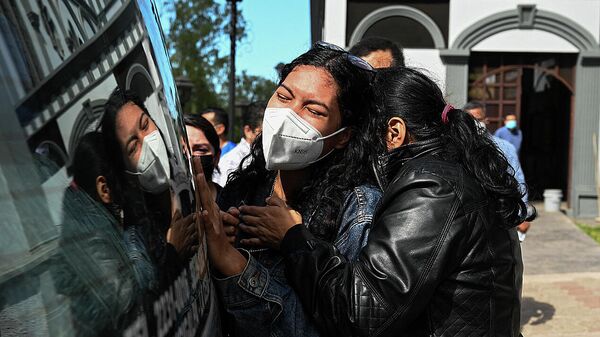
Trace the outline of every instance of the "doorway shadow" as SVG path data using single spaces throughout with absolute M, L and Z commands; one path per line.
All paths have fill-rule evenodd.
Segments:
M 555 313 L 555 308 L 552 304 L 537 301 L 531 297 L 523 297 L 521 305 L 521 329 L 526 325 L 538 325 L 543 324 L 548 321 L 552 319 Z

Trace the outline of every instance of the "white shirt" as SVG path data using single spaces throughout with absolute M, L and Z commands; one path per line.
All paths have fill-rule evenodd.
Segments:
M 218 165 L 220 172 L 218 184 L 222 186 L 226 184 L 229 174 L 237 170 L 243 158 L 250 154 L 250 144 L 243 137 L 238 144 L 230 151 L 223 155 L 220 160 Z M 244 169 L 250 161 L 251 160 L 246 160 L 244 163 Z

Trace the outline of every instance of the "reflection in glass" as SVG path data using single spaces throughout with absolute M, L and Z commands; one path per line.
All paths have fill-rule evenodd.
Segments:
M 0 283 L 2 302 L 0 309 L 0 336 L 16 330 L 27 336 L 64 336 L 175 335 L 185 329 L 200 335 L 218 335 L 215 305 L 208 269 L 202 233 L 192 234 L 194 247 L 184 250 L 176 239 L 184 224 L 195 229 L 195 223 L 186 222 L 194 208 L 190 166 L 182 152 L 184 138 L 177 94 L 154 5 L 150 0 L 95 1 L 93 7 L 83 1 L 24 0 L 0 2 L 0 48 L 6 53 L 0 53 L 0 97 L 4 107 L 0 135 L 5 140 L 0 168 L 0 209 L 3 215 L 3 234 L 0 238 Z M 109 148 L 103 123 L 109 98 L 114 89 L 130 90 L 140 97 L 139 107 L 144 113 L 135 115 L 135 123 L 126 125 L 140 133 L 133 143 L 135 161 L 129 159 L 127 147 Z M 155 132 L 142 133 L 146 118 Z M 142 167 L 155 172 L 150 180 Z M 122 117 L 132 117 L 135 111 L 128 110 Z
M 486 77 L 484 81 L 484 83 L 488 85 L 492 84 L 496 84 L 498 82 L 497 77 L 500 75 L 494 74 L 491 75 Z
M 513 69 L 515 70 L 511 70 L 504 72 L 504 82 L 507 83 L 516 83 L 519 77 L 519 69 Z
M 504 100 L 515 100 L 517 97 L 517 87 L 506 87 L 502 90 L 504 91 L 503 95 Z

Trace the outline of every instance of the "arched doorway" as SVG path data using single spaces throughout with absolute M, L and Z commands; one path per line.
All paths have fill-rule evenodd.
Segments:
M 496 13 L 480 20 L 460 32 L 452 42 L 450 48 L 439 52 L 446 66 L 446 92 L 451 103 L 460 106 L 468 100 L 469 80 L 469 65 L 473 48 L 479 43 L 492 36 L 505 31 L 514 30 L 522 31 L 532 29 L 551 33 L 572 44 L 579 52 L 575 66 L 575 82 L 573 86 L 576 91 L 573 102 L 572 137 L 570 150 L 572 159 L 570 169 L 568 190 L 570 214 L 577 217 L 597 216 L 598 212 L 597 200 L 598 196 L 595 176 L 596 166 L 593 156 L 593 135 L 599 133 L 600 81 L 600 47 L 594 36 L 588 30 L 572 20 L 560 14 L 536 8 L 535 5 L 518 5 L 515 9 Z
M 568 196 L 572 142 L 572 121 L 574 96 L 573 81 L 574 69 L 577 59 L 576 55 L 565 54 L 560 56 L 540 54 L 522 54 L 472 53 L 469 69 L 469 100 L 478 100 L 485 103 L 489 121 L 488 129 L 492 132 L 503 126 L 505 115 L 513 114 L 517 116 L 519 126 L 523 135 L 523 141 L 520 150 L 520 160 L 530 191 L 530 199 L 541 199 L 544 189 L 560 189 Z
M 406 48 L 433 48 L 440 49 L 445 48 L 446 43 L 443 34 L 433 19 L 423 12 L 413 7 L 401 5 L 393 5 L 377 9 L 364 17 L 354 30 L 350 38 L 349 45 L 351 46 L 357 43 L 364 37 L 377 36 L 387 38 L 399 43 Z M 405 31 L 411 31 L 411 34 L 404 34 Z

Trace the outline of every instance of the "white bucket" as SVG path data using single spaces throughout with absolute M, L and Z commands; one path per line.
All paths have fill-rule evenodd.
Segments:
M 544 208 L 546 212 L 558 212 L 560 211 L 560 207 L 562 196 L 562 191 L 559 189 L 546 189 L 543 194 L 544 198 Z

